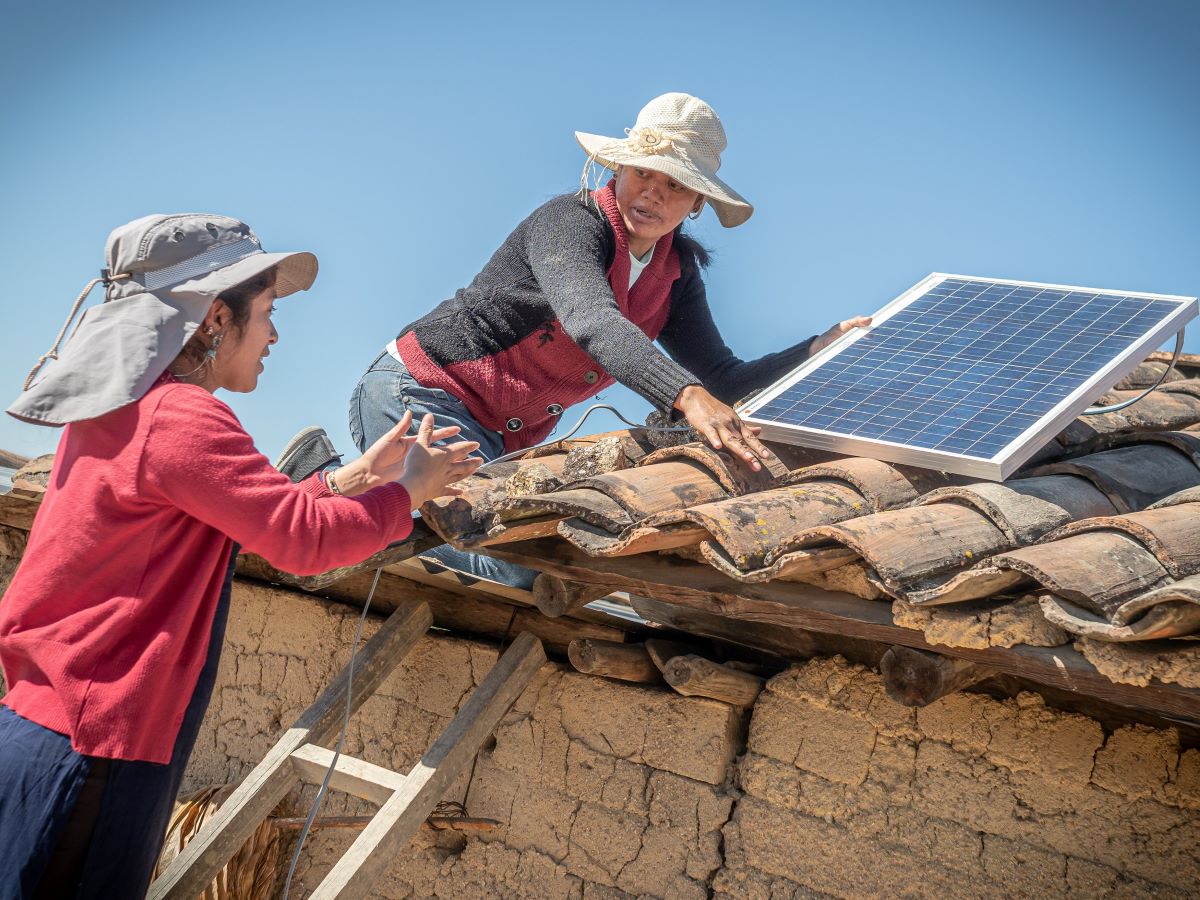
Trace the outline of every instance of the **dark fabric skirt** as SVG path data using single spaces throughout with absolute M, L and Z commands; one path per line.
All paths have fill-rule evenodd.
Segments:
M 214 687 L 230 604 L 235 546 L 214 617 L 207 656 L 187 709 L 168 765 L 83 756 L 72 749 L 69 738 L 20 717 L 7 707 L 0 707 L 0 900 L 35 898 L 141 898 L 145 894 L 164 839 L 176 795 Z

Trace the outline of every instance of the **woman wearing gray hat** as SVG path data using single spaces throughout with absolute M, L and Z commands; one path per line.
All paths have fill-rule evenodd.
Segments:
M 69 342 L 44 354 L 9 413 L 36 424 L 65 425 L 49 483 L 20 565 L 0 605 L 0 658 L 7 687 L 0 719 L 0 897 L 133 897 L 145 894 L 171 808 L 213 686 L 230 596 L 237 544 L 290 571 L 314 573 L 358 562 L 411 532 L 411 509 L 476 469 L 473 440 L 435 447 L 458 433 L 458 427 L 436 428 L 430 416 L 410 438 L 408 415 L 333 478 L 320 474 L 295 484 L 260 455 L 230 408 L 213 395 L 216 390 L 253 391 L 277 334 L 271 320 L 274 299 L 311 286 L 317 259 L 308 253 L 266 254 L 246 224 L 219 215 L 156 216 L 142 218 L 112 232 L 106 248 L 107 272 L 80 295 L 71 318 L 98 280 L 106 282 L 106 303 L 87 311 Z
M 563 411 L 618 380 L 663 410 L 675 410 L 715 448 L 726 447 L 756 470 L 770 454 L 753 429 L 741 421 L 731 404 L 776 379 L 850 329 L 871 322 L 862 316 L 843 321 L 823 334 L 754 361 L 741 361 L 723 342 L 710 313 L 702 275 L 708 254 L 682 232 L 682 222 L 710 205 L 725 228 L 748 220 L 753 207 L 716 175 L 727 140 L 719 118 L 706 103 L 685 93 L 668 93 L 647 103 L 624 139 L 575 133 L 588 158 L 580 194 L 562 196 L 543 204 L 516 228 L 470 285 L 401 332 L 369 367 L 352 397 L 350 413 L 351 432 L 361 449 L 394 425 L 405 411 L 432 411 L 441 423 L 458 423 L 488 459 L 536 444 L 550 433 Z M 533 574 L 489 559 L 440 547 L 434 554 L 453 567 L 512 584 L 529 585 Z M 589 173 L 596 163 L 617 173 L 604 187 L 588 191 Z

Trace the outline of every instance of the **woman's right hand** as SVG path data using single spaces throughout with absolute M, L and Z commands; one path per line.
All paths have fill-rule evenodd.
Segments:
M 398 481 L 407 489 L 414 509 L 436 496 L 460 494 L 459 489 L 448 486 L 472 474 L 484 461 L 467 455 L 480 447 L 477 442 L 463 441 L 445 446 L 433 446 L 436 442 L 448 439 L 459 433 L 459 426 L 435 428 L 433 415 L 425 416 L 416 435 L 408 435 L 412 420 L 412 414 L 406 411 L 396 426 L 380 438 L 358 459 L 331 473 L 339 490 L 344 496 L 355 496 L 382 484 Z
M 690 385 L 681 390 L 674 407 L 681 412 L 692 427 L 715 449 L 719 450 L 725 447 L 734 455 L 741 458 L 754 472 L 762 468 L 760 461 L 771 458 L 771 451 L 762 444 L 758 437 L 761 430 L 742 421 L 733 408 L 723 403 L 699 385 Z

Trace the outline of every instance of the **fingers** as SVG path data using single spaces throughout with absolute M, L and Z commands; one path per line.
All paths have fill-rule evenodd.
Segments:
M 842 321 L 838 326 L 841 332 L 845 333 L 855 328 L 862 327 L 866 327 L 870 325 L 872 321 L 872 317 L 859 315 L 847 320 Z
M 743 424 L 742 427 L 742 436 L 744 441 L 759 458 L 764 460 L 772 457 L 771 451 L 758 439 L 757 433 L 762 429 L 751 428 Z
M 422 419 L 418 431 L 417 438 L 417 442 L 426 448 L 432 445 L 435 428 L 435 420 L 433 414 L 426 414 Z
M 434 429 L 432 433 L 432 441 L 437 442 L 445 440 L 458 434 L 461 432 L 461 427 L 456 425 L 452 425 Z
M 723 429 L 726 446 L 731 453 L 739 457 L 750 466 L 754 472 L 762 468 L 758 460 L 760 455 L 745 437 L 741 433 L 726 428 Z M 768 456 L 770 451 L 766 451 Z M 755 440 L 755 444 L 759 443 Z
M 722 449 L 723 443 L 722 438 L 719 432 L 718 428 L 708 422 L 692 423 L 695 429 L 710 445 L 714 449 L 718 450 Z
M 457 462 L 467 458 L 469 454 L 479 449 L 480 445 L 479 442 L 471 441 L 462 441 L 443 447 L 444 451 L 449 454 L 454 461 Z M 483 460 L 479 458 L 475 458 L 482 464 Z
M 399 442 L 407 433 L 411 426 L 412 414 L 406 410 L 400 419 L 377 443 L 392 443 Z

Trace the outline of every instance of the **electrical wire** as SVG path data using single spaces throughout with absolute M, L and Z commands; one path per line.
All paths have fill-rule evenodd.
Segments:
M 620 421 L 628 426 L 654 432 L 666 433 L 673 432 L 678 433 L 692 430 L 689 425 L 677 426 L 651 426 L 629 420 L 614 406 L 604 403 L 597 403 L 588 407 L 575 424 L 566 434 L 532 447 L 525 448 L 505 454 L 487 462 L 479 468 L 483 470 L 491 466 L 516 458 L 537 449 L 567 440 L 577 433 L 589 416 L 594 412 L 600 410 L 605 410 L 611 413 Z
M 1170 363 L 1157 382 L 1135 397 L 1119 403 L 1098 407 L 1092 407 L 1083 411 L 1082 415 L 1096 415 L 1114 412 L 1124 409 L 1143 399 L 1163 384 L 1169 375 L 1175 368 L 1182 353 L 1184 343 L 1185 329 L 1181 329 L 1177 334 L 1175 349 Z
M 339 735 L 331 762 L 314 799 L 312 806 L 301 830 L 291 858 L 283 891 L 283 900 L 288 900 L 291 884 L 301 851 L 326 794 L 344 745 L 352 710 L 353 680 L 356 657 L 364 623 L 382 573 L 382 566 L 376 569 L 372 583 L 359 618 L 352 644 L 350 658 L 347 667 L 346 703 Z

